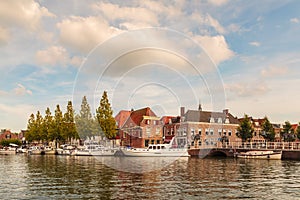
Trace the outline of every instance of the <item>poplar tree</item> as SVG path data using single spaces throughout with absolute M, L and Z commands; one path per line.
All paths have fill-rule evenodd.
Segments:
M 27 130 L 25 134 L 25 137 L 28 142 L 33 142 L 31 141 L 35 140 L 36 125 L 35 122 L 35 115 L 32 113 L 29 118 L 27 126 Z
M 85 140 L 88 138 L 90 138 L 97 135 L 101 132 L 101 129 L 96 118 L 92 116 L 90 106 L 88 103 L 86 96 L 85 95 L 82 99 L 81 108 L 80 113 L 75 117 L 76 127 L 80 138 L 84 139 Z
M 241 138 L 243 143 L 244 142 L 245 142 L 253 137 L 253 134 L 254 130 L 252 126 L 252 124 L 248 116 L 248 115 L 245 114 L 243 119 L 242 119 L 238 128 L 237 129 L 237 134 L 236 132 L 237 137 Z
M 275 137 L 275 133 L 274 129 L 272 125 L 266 116 L 265 116 L 264 120 L 262 124 L 262 131 L 263 131 L 261 135 L 263 137 L 265 138 L 263 139 L 270 141 L 274 141 Z
M 72 138 L 78 139 L 79 137 L 76 129 L 74 117 L 74 112 L 73 108 L 72 103 L 71 101 L 68 101 L 66 113 L 64 114 L 63 121 L 63 130 L 62 137 L 63 135 L 63 140 L 66 141 L 70 142 Z
M 55 143 L 57 149 L 57 143 L 64 138 L 62 138 L 63 132 L 63 117 L 62 112 L 59 105 L 57 105 L 56 108 L 55 112 L 53 125 L 54 129 L 52 133 L 51 131 L 51 135 L 49 135 L 50 140 L 55 140 Z
M 54 124 L 54 119 L 49 108 L 48 106 L 45 112 L 44 122 L 43 129 L 43 134 L 45 134 L 45 139 L 46 137 L 47 142 L 52 139 L 54 139 L 50 137 L 55 134 L 54 131 L 55 133 Z
M 117 129 L 116 122 L 113 116 L 113 112 L 110 105 L 106 91 L 104 91 L 102 97 L 100 101 L 100 104 L 97 110 L 96 111 L 96 115 L 100 126 L 105 135 L 108 139 L 112 139 L 116 137 Z

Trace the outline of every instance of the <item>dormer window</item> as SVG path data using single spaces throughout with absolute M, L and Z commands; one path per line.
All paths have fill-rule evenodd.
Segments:
M 222 123 L 222 118 L 220 118 L 222 117 L 218 118 L 218 123 Z
M 210 118 L 210 123 L 214 123 L 215 121 L 213 117 Z

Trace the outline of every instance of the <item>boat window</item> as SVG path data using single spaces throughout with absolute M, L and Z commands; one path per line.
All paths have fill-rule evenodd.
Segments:
M 166 149 L 166 147 L 164 146 L 162 146 L 162 149 Z
M 149 149 L 152 149 L 152 146 L 149 146 Z
M 156 146 L 153 146 L 154 151 L 156 148 Z
M 160 146 L 157 146 L 157 149 L 160 149 Z

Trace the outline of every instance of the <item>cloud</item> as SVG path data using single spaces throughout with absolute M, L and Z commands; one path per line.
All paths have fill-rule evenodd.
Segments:
M 10 39 L 9 31 L 7 29 L 0 27 L 0 46 L 3 45 L 7 44 L 9 39 Z
M 23 1 L 15 0 L 11 0 L 7 1 L 0 1 L 0 24 L 1 24 L 7 27 L 14 27 L 16 26 L 24 28 L 33 31 L 37 30 L 40 26 L 40 22 L 42 17 L 54 17 L 55 15 L 48 11 L 48 9 L 44 7 L 42 7 L 36 2 L 32 0 L 21 0 Z
M 133 24 L 136 22 L 144 24 L 148 24 L 150 26 L 158 26 L 159 24 L 156 14 L 150 10 L 142 7 L 134 7 L 120 6 L 115 4 L 109 3 L 100 2 L 93 5 L 93 8 L 103 13 L 104 17 L 110 21 L 114 21 L 118 20 L 121 21 L 130 22 Z M 154 6 L 158 8 L 157 4 L 148 2 L 148 7 L 150 7 Z
M 249 45 L 259 47 L 261 44 L 259 42 L 253 41 L 254 42 L 250 42 Z
M 284 75 L 288 73 L 288 67 L 284 66 L 279 67 L 277 66 L 270 66 L 262 70 L 261 71 L 261 75 L 264 77 L 271 77 Z
M 227 3 L 229 1 L 227 0 L 208 0 L 209 3 L 216 6 L 220 6 Z
M 224 37 L 225 36 L 219 35 L 215 36 L 195 36 L 192 38 L 199 42 L 204 49 L 211 58 L 217 65 L 222 62 L 229 59 L 234 56 L 234 52 L 230 49 Z
M 100 43 L 111 37 L 120 33 L 120 30 L 109 25 L 106 21 L 99 17 L 91 17 L 83 18 L 85 17 L 72 16 L 71 18 L 65 19 L 61 22 L 57 24 L 57 26 L 60 32 L 60 41 L 64 44 L 73 49 L 83 53 L 88 53 L 93 48 Z
M 236 96 L 243 97 L 250 97 L 263 95 L 270 91 L 270 90 L 267 85 L 263 82 L 259 80 L 251 82 L 242 82 L 230 84 L 225 84 L 225 90 L 235 94 Z
M 32 91 L 25 88 L 26 87 L 21 84 L 17 84 L 17 87 L 13 90 L 15 95 L 19 96 L 23 96 L 27 94 L 30 95 L 32 95 Z
M 54 66 L 55 65 L 66 65 L 68 59 L 68 55 L 67 51 L 63 47 L 57 46 L 52 46 L 47 49 L 43 50 L 39 50 L 36 54 L 36 57 L 38 64 L 42 64 Z
M 295 23 L 299 23 L 299 19 L 297 18 L 292 18 L 291 17 L 290 22 Z

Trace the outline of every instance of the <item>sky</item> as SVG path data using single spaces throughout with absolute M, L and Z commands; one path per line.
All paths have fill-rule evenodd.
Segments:
M 22 129 L 26 129 L 30 114 L 39 111 L 43 114 L 48 106 L 53 113 L 58 103 L 64 112 L 70 99 L 78 114 L 82 97 L 86 95 L 93 111 L 98 107 L 103 91 L 107 91 L 115 115 L 121 110 L 139 109 L 147 106 L 151 107 L 158 116 L 169 115 L 178 116 L 181 105 L 188 109 L 197 109 L 200 102 L 203 110 L 221 111 L 226 107 L 234 116 L 241 117 L 245 114 L 258 118 L 266 116 L 274 123 L 283 123 L 287 120 L 297 124 L 300 120 L 299 92 L 300 86 L 300 1 L 247 0 L 239 1 L 220 0 L 162 1 L 117 1 L 69 0 L 65 1 L 53 0 L 2 0 L 0 4 L 0 87 L 0 128 L 18 132 Z

